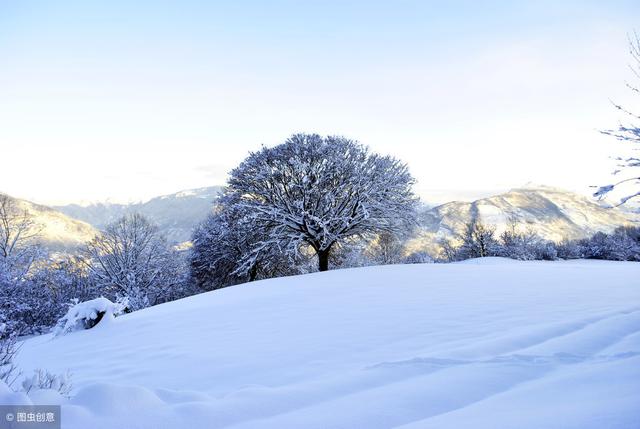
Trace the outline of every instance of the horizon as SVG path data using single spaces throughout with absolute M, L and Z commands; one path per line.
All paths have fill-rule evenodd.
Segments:
M 592 198 L 594 203 L 598 201 L 592 196 L 592 192 L 581 192 L 555 186 L 549 184 L 533 183 L 526 183 L 519 186 L 491 190 L 487 189 L 483 190 L 477 189 L 456 190 L 452 189 L 432 189 L 428 190 L 423 194 L 416 192 L 416 196 L 420 199 L 420 203 L 430 207 L 434 207 L 452 202 L 472 202 L 483 199 L 501 195 L 515 190 L 524 189 L 552 189 L 570 193 L 574 193 L 585 197 Z M 102 200 L 83 200 L 58 203 L 54 202 L 50 203 L 32 199 L 25 198 L 19 195 L 14 195 L 4 192 L 0 188 L 0 194 L 4 194 L 14 198 L 49 207 L 55 209 L 60 207 L 73 206 L 85 207 L 102 204 L 109 205 L 129 205 L 144 204 L 152 200 L 171 196 L 185 192 L 219 187 L 224 189 L 224 185 L 214 185 L 187 189 L 181 189 L 170 192 L 152 196 L 148 198 L 135 200 L 116 200 L 107 198 Z
M 416 193 L 426 200 L 492 194 L 528 183 L 542 183 L 587 195 L 593 191 L 588 187 L 608 182 L 620 147 L 598 131 L 615 127 L 620 118 L 610 100 L 623 103 L 630 98 L 625 83 L 630 77 L 626 38 L 640 14 L 640 6 L 630 1 L 580 2 L 521 4 L 457 2 L 454 6 L 411 1 L 392 5 L 366 3 L 302 5 L 284 1 L 268 6 L 250 1 L 237 5 L 203 4 L 192 0 L 179 7 L 143 2 L 131 5 L 119 0 L 102 6 L 68 1 L 37 5 L 3 4 L 0 8 L 0 55 L 7 60 L 0 71 L 0 137 L 8 162 L 0 172 L 1 192 L 48 205 L 106 201 L 125 202 L 142 201 L 179 190 L 222 185 L 229 171 L 252 150 L 280 143 L 296 131 L 343 135 L 407 162 L 417 182 Z

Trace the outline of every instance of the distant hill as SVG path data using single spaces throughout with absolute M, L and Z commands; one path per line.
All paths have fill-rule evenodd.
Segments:
M 53 207 L 57 210 L 67 215 L 91 224 L 96 228 L 100 229 L 127 213 L 136 212 L 142 214 L 158 225 L 161 231 L 166 235 L 168 240 L 175 243 L 180 243 L 190 240 L 192 231 L 195 225 L 204 220 L 211 210 L 216 199 L 221 192 L 223 188 L 219 186 L 214 186 L 182 191 L 175 193 L 154 198 L 142 203 L 126 204 L 99 203 L 88 205 L 81 205 L 75 204 Z
M 546 239 L 557 241 L 587 237 L 599 231 L 609 232 L 621 225 L 637 224 L 640 218 L 637 214 L 613 208 L 605 208 L 588 198 L 578 194 L 561 189 L 543 186 L 512 189 L 506 193 L 470 202 L 450 202 L 421 212 L 419 236 L 410 241 L 409 248 L 413 250 L 432 250 L 439 239 L 453 237 L 462 232 L 466 224 L 475 218 L 486 224 L 496 226 L 498 234 L 513 221 Z
M 26 200 L 10 197 L 14 202 L 20 211 L 26 210 L 34 222 L 34 228 L 39 231 L 39 240 L 47 249 L 57 251 L 72 250 L 92 239 L 98 231 L 94 227 L 87 223 L 68 216 L 50 207 L 38 204 Z
M 513 189 L 508 192 L 470 202 L 451 202 L 430 208 L 425 206 L 420 213 L 420 227 L 417 236 L 408 242 L 408 251 L 422 250 L 435 251 L 439 239 L 456 237 L 471 219 L 478 218 L 484 223 L 496 226 L 499 233 L 513 220 L 524 228 L 532 230 L 542 237 L 554 241 L 587 237 L 599 231 L 611 231 L 621 225 L 639 224 L 640 214 L 618 209 L 604 208 L 589 198 L 566 190 L 543 186 L 532 186 Z M 157 197 L 142 203 L 124 204 L 99 203 L 84 206 L 75 204 L 54 207 L 60 212 L 90 224 L 98 230 L 127 213 L 136 212 L 143 214 L 157 224 L 171 242 L 182 243 L 190 241 L 192 229 L 208 215 L 223 188 L 217 186 L 188 190 Z M 75 241 L 80 241 L 88 235 L 81 231 Z M 43 206 L 39 206 L 41 213 L 48 209 Z M 49 208 L 52 213 L 62 214 Z

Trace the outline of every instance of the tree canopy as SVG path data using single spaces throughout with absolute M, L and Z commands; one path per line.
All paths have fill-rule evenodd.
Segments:
M 262 149 L 249 155 L 231 174 L 224 198 L 243 212 L 243 221 L 262 233 L 263 238 L 252 243 L 250 251 L 242 259 L 240 268 L 249 270 L 264 251 L 297 252 L 305 246 L 317 253 L 320 271 L 328 270 L 329 253 L 335 244 L 348 238 L 369 238 L 381 233 L 398 233 L 414 222 L 417 200 L 412 191 L 413 179 L 406 164 L 392 157 L 371 153 L 368 148 L 353 140 L 337 136 L 322 137 L 316 134 L 295 134 L 278 146 Z

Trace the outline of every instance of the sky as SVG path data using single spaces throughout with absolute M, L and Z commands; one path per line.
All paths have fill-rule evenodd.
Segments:
M 473 198 L 534 182 L 589 193 L 589 185 L 608 184 L 620 143 L 598 132 L 617 125 L 620 118 L 610 102 L 633 103 L 625 82 L 633 78 L 628 68 L 627 36 L 640 22 L 640 2 L 634 1 L 277 1 L 35 1 L 0 0 L 0 192 L 46 204 L 97 201 L 137 201 L 185 189 L 224 184 L 228 172 L 254 150 L 283 142 L 293 132 L 313 132 L 350 137 L 368 145 L 374 151 L 395 156 L 407 162 L 417 181 L 416 191 L 428 202 Z

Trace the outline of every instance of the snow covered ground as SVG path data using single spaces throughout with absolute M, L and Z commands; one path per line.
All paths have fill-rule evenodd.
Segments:
M 63 402 L 63 428 L 412 428 L 640 428 L 640 264 L 596 261 L 520 262 L 489 258 L 461 263 L 370 267 L 263 281 L 196 296 L 123 316 L 104 326 L 55 338 L 48 334 L 25 341 L 18 360 L 25 374 L 38 367 L 59 373 L 71 370 L 75 387 L 71 400 L 61 400 L 45 391 L 32 394 L 34 402 Z

